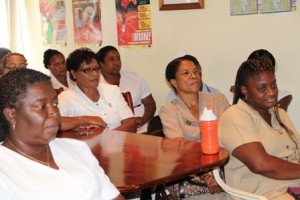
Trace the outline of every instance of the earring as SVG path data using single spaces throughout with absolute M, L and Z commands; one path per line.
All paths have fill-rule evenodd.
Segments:
M 17 121 L 13 120 L 12 125 L 13 130 L 15 130 L 16 126 L 16 122 Z
M 247 100 L 247 96 L 246 95 L 244 99 Z

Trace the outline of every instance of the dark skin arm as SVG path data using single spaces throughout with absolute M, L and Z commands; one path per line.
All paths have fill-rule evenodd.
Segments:
M 63 131 L 69 130 L 83 126 L 93 125 L 101 127 L 106 127 L 107 125 L 100 116 L 80 116 L 78 117 L 61 117 L 61 119 L 60 130 Z
M 136 132 L 136 127 L 135 118 L 133 117 L 129 118 L 128 118 L 121 121 L 121 125 L 118 127 L 113 130 L 125 131 L 132 132 Z
M 150 95 L 143 99 L 142 100 L 142 104 L 144 105 L 145 109 L 144 115 L 141 117 L 136 117 L 136 123 L 137 127 L 141 127 L 142 126 L 146 123 L 153 117 L 156 110 L 156 104 L 154 99 L 153 98 L 152 94 L 150 94 Z
M 207 187 L 210 192 L 210 193 L 214 194 L 212 193 L 218 193 L 222 192 L 222 188 L 219 186 L 214 177 L 211 171 L 209 172 L 207 172 L 201 175 L 200 178 L 204 183 Z M 175 137 L 177 138 L 173 138 L 173 140 L 179 140 L 184 141 L 184 138 L 180 137 Z M 192 176 L 196 176 L 198 175 L 194 175 Z
M 279 101 L 278 102 L 278 106 L 286 111 L 288 110 L 288 106 L 289 106 L 293 98 L 292 95 L 287 95 L 289 96 L 286 96 Z
M 236 148 L 231 154 L 238 159 L 246 165 L 253 173 L 258 174 L 270 178 L 279 180 L 283 180 L 300 179 L 300 164 L 296 163 L 292 163 L 279 158 L 268 154 L 263 146 L 260 142 L 253 142 L 244 144 Z
M 212 193 L 218 193 L 222 192 L 222 189 L 221 188 L 216 181 L 212 173 L 213 172 L 208 172 L 200 176 L 200 178 L 206 185 L 210 192 L 210 193 L 214 194 Z

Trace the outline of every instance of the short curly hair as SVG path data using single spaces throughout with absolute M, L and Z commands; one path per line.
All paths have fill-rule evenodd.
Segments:
M 79 69 L 81 64 L 84 62 L 87 64 L 91 63 L 92 59 L 94 59 L 97 61 L 96 55 L 91 49 L 87 48 L 79 48 L 81 49 L 77 49 L 71 53 L 69 55 L 66 61 L 66 65 L 68 72 L 69 70 L 71 80 L 75 81 L 75 79 L 72 75 L 71 70 L 73 70 L 77 72 Z

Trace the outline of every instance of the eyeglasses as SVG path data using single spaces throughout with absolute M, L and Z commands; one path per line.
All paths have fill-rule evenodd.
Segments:
M 100 67 L 93 67 L 95 68 L 90 68 L 80 69 L 78 70 L 86 74 L 92 74 L 94 70 L 96 73 L 99 73 L 100 69 Z
M 6 68 L 10 70 L 12 70 L 22 68 L 26 68 L 27 67 L 27 63 L 21 63 L 15 64 L 17 63 L 10 63 L 12 64 L 8 64 L 5 68 Z
M 186 70 L 178 75 L 185 77 L 190 77 L 191 75 L 198 76 L 201 74 L 201 70 L 199 69 L 195 69 L 191 71 L 187 70 Z

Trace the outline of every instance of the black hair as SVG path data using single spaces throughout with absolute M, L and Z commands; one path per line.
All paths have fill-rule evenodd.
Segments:
M 241 64 L 237 72 L 235 82 L 235 89 L 234 93 L 233 104 L 237 103 L 239 99 L 244 99 L 245 97 L 243 93 L 241 91 L 241 86 L 247 86 L 248 84 L 249 79 L 259 74 L 264 71 L 270 71 L 274 73 L 274 69 L 269 61 L 266 60 L 262 58 L 258 58 L 256 59 L 251 59 L 246 61 Z
M 197 59 L 194 56 L 190 55 L 184 55 L 184 56 L 177 58 L 173 60 L 167 65 L 165 73 L 165 76 L 169 84 L 171 79 L 175 79 L 175 75 L 178 70 L 179 66 L 181 62 L 181 61 L 186 60 L 192 61 L 195 65 L 201 69 L 201 66 Z
M 7 120 L 3 112 L 5 108 L 16 108 L 21 97 L 25 94 L 28 87 L 34 84 L 43 82 L 51 84 L 50 77 L 38 71 L 31 69 L 21 68 L 23 69 L 16 69 L 9 72 L 0 78 L 0 111 L 1 109 L 0 116 L 0 141 L 3 141 L 9 133 L 9 125 Z
M 250 59 L 242 63 L 237 72 L 235 83 L 235 89 L 234 93 L 233 104 L 237 104 L 238 100 L 241 99 L 245 100 L 245 96 L 244 95 L 241 91 L 241 86 L 247 86 L 248 84 L 249 79 L 265 71 L 270 71 L 275 74 L 275 69 L 271 62 L 268 60 L 261 57 L 254 59 Z M 287 127 L 282 121 L 280 117 L 278 109 L 278 105 L 277 105 L 273 108 L 277 120 L 281 127 L 285 129 L 289 136 L 298 148 L 298 142 L 296 137 L 292 130 Z
M 48 65 L 50 65 L 50 61 L 53 56 L 58 55 L 62 55 L 64 58 L 64 56 L 60 51 L 53 49 L 49 49 L 45 51 L 43 57 L 43 62 L 46 69 L 48 69 Z
M 97 60 L 96 55 L 91 49 L 87 48 L 79 48 L 81 49 L 77 49 L 71 53 L 69 55 L 66 61 L 66 67 L 70 74 L 70 78 L 74 81 L 75 81 L 75 79 L 72 75 L 71 70 L 73 70 L 77 72 L 79 69 L 81 64 L 84 62 L 87 64 L 89 64 L 92 60 L 93 59 Z
M 10 51 L 12 50 L 10 50 L 6 48 L 0 48 L 0 59 L 2 62 L 2 58 L 6 55 L 12 52 Z
M 276 62 L 274 56 L 268 51 L 264 49 L 259 49 L 254 51 L 249 55 L 247 60 L 259 58 L 262 58 L 268 60 L 270 62 L 271 62 L 272 65 L 275 69 Z
M 170 62 L 167 66 L 165 72 L 165 76 L 169 84 L 172 79 L 175 79 L 175 75 L 178 70 L 178 69 L 180 65 L 183 60 L 187 60 L 192 61 L 200 70 L 200 74 L 201 72 L 201 66 L 197 59 L 193 56 L 188 54 L 181 57 L 175 59 Z M 174 91 L 177 93 L 176 88 L 174 88 L 172 84 L 170 84 Z
M 116 51 L 118 52 L 117 48 L 107 45 L 109 46 L 106 46 L 100 49 L 96 54 L 97 60 L 100 64 L 101 61 L 103 63 L 107 53 L 111 51 Z

